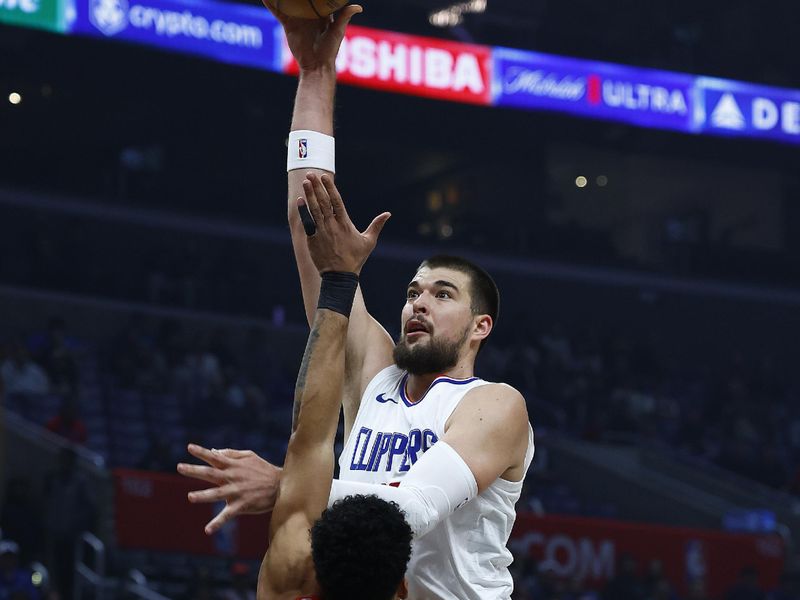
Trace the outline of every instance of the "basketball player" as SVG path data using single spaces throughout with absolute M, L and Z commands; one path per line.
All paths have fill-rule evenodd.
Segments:
M 280 490 L 270 523 L 269 546 L 262 563 L 258 583 L 258 600 L 289 600 L 319 598 L 326 600 L 361 598 L 368 600 L 392 600 L 408 596 L 404 575 L 411 552 L 412 531 L 397 506 L 373 496 L 356 495 L 340 500 L 326 511 L 334 468 L 334 441 L 337 427 L 345 364 L 345 349 L 349 316 L 358 284 L 358 274 L 375 244 L 388 215 L 384 212 L 362 235 L 352 226 L 342 204 L 337 205 L 335 217 L 330 210 L 324 216 L 312 195 L 308 200 L 309 233 L 315 233 L 308 241 L 311 256 L 322 277 L 321 290 L 302 364 L 298 375 L 295 396 L 296 416 L 287 451 Z
M 348 331 L 343 399 L 346 443 L 340 458 L 340 479 L 333 482 L 330 501 L 352 494 L 373 494 L 399 504 L 416 537 L 408 573 L 409 597 L 415 600 L 442 599 L 509 599 L 514 586 L 508 570 L 512 557 L 506 546 L 515 518 L 515 505 L 533 455 L 533 437 L 523 396 L 510 386 L 486 382 L 474 376 L 474 361 L 497 319 L 499 295 L 492 278 L 480 268 L 461 258 L 435 257 L 422 263 L 409 283 L 401 318 L 401 334 L 396 344 L 367 310 L 360 290 L 356 293 Z M 347 23 L 361 8 L 348 5 L 333 22 L 299 20 L 277 15 L 284 27 L 290 48 L 301 68 L 289 146 L 289 221 L 307 315 L 311 323 L 321 282 L 305 243 L 304 224 L 294 207 L 298 197 L 315 198 L 320 206 L 336 206 L 341 200 L 333 182 L 333 102 L 336 78 L 335 59 Z M 236 514 L 268 511 L 280 478 L 280 470 L 252 454 L 230 451 L 228 463 L 204 473 L 183 467 L 181 473 L 210 481 L 220 487 L 190 494 L 193 502 L 227 501 L 226 509 L 206 527 L 209 533 Z M 295 152 L 306 157 L 298 162 Z

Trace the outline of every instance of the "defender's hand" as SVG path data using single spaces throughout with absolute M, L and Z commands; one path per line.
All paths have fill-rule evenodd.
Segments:
M 282 469 L 278 468 L 249 450 L 210 450 L 194 444 L 189 444 L 188 452 L 210 466 L 181 463 L 177 465 L 177 471 L 182 475 L 210 483 L 217 486 L 203 490 L 190 492 L 187 497 L 191 503 L 211 503 L 225 501 L 226 507 L 205 526 L 206 535 L 214 534 L 229 520 L 244 514 L 259 514 L 271 511 L 275 503 Z
M 340 194 L 331 176 L 326 174 L 320 175 L 309 171 L 303 183 L 305 198 L 298 198 L 298 209 L 304 223 L 309 225 L 306 229 L 308 236 L 308 245 L 312 260 L 320 273 L 331 271 L 351 272 L 358 274 L 377 243 L 378 237 L 386 222 L 392 216 L 387 211 L 376 217 L 364 232 L 360 233 L 353 224 L 347 212 Z
M 262 0 L 264 4 L 280 22 L 284 29 L 290 50 L 298 63 L 301 73 L 326 68 L 333 70 L 335 66 L 336 57 L 345 34 L 346 27 L 354 15 L 364 11 L 360 5 L 348 5 L 342 8 L 336 15 L 323 19 L 305 19 L 288 16 L 278 11 L 273 5 L 273 0 Z

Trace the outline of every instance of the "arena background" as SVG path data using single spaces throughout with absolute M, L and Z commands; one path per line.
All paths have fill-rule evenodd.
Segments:
M 384 209 L 395 213 L 363 275 L 367 304 L 394 335 L 407 279 L 422 257 L 441 251 L 473 257 L 495 274 L 503 296 L 500 324 L 479 362 L 478 374 L 522 389 L 537 436 L 537 456 L 525 487 L 513 540 L 516 599 L 799 599 L 797 542 L 800 531 L 800 96 L 800 9 L 792 2 L 615 3 L 491 0 L 457 4 L 436 0 L 370 2 L 355 21 L 377 39 L 394 39 L 388 31 L 425 37 L 404 40 L 436 48 L 445 40 L 480 56 L 499 46 L 591 61 L 586 69 L 627 77 L 620 110 L 612 114 L 570 108 L 548 111 L 502 107 L 486 72 L 482 100 L 453 92 L 450 100 L 425 98 L 384 80 L 341 85 L 337 97 L 338 182 L 359 225 Z M 271 62 L 181 43 L 182 36 L 127 38 L 133 27 L 113 18 L 135 3 L 0 0 L 0 448 L 0 598 L 252 598 L 267 520 L 250 516 L 210 539 L 201 532 L 213 509 L 188 505 L 184 493 L 195 486 L 173 474 L 189 440 L 215 447 L 251 448 L 280 464 L 289 432 L 293 382 L 306 334 L 285 218 L 285 143 L 296 79 L 283 73 L 279 40 Z M 695 109 L 700 92 L 687 92 L 688 120 L 704 118 L 704 128 L 675 126 L 634 81 L 643 71 L 616 70 L 610 64 L 717 78 L 721 90 L 702 116 Z M 762 107 L 760 129 L 746 106 L 755 96 L 773 98 L 776 114 Z M 582 76 L 553 72 L 554 81 L 586 92 Z M 225 3 L 212 9 L 225 16 L 241 9 Z M 111 10 L 82 23 L 82 10 Z M 721 92 L 731 93 L 739 113 L 722 102 Z

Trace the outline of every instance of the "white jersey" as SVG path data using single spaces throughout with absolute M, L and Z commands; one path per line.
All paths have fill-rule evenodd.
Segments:
M 508 600 L 513 590 L 513 582 L 508 569 L 513 557 L 506 546 L 516 515 L 514 506 L 520 496 L 523 481 L 511 482 L 499 478 L 488 488 L 425 535 L 415 540 L 407 574 L 410 600 Z M 392 365 L 378 373 L 366 388 L 353 428 L 339 458 L 340 479 L 368 483 L 398 483 L 422 454 L 443 437 L 446 422 L 465 395 L 472 389 L 490 383 L 475 377 L 467 379 L 436 378 L 420 400 L 411 404 L 405 393 L 407 373 Z M 529 442 L 524 464 L 526 473 L 534 452 L 533 432 L 529 424 Z

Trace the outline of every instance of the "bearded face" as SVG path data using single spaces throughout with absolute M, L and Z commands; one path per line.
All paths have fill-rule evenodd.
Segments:
M 454 367 L 458 362 L 461 350 L 469 336 L 471 327 L 465 328 L 459 339 L 455 340 L 434 336 L 431 325 L 416 317 L 406 324 L 406 331 L 402 332 L 393 351 L 394 362 L 397 366 L 413 375 L 439 374 L 445 372 Z
M 422 266 L 407 287 L 406 301 L 401 316 L 401 332 L 394 350 L 395 364 L 413 375 L 437 375 L 442 374 L 457 366 L 469 346 L 471 337 L 476 331 L 476 323 L 471 304 L 469 275 L 455 270 L 441 267 L 435 268 Z

